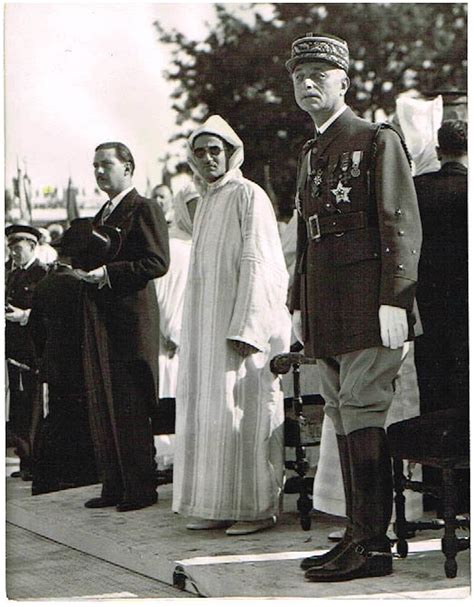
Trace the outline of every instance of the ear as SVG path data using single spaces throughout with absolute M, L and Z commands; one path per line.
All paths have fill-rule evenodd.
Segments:
M 346 75 L 342 78 L 341 83 L 341 96 L 345 96 L 349 88 L 350 84 L 350 80 L 348 76 Z
M 124 174 L 127 175 L 131 175 L 131 164 L 129 162 L 125 162 L 127 163 L 124 163 Z

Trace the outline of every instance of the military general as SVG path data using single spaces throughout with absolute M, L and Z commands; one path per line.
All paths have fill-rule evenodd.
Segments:
M 314 582 L 328 582 L 387 575 L 393 571 L 390 544 L 386 534 L 392 511 L 392 475 L 384 424 L 393 396 L 393 382 L 402 362 L 405 342 L 412 340 L 416 333 L 415 292 L 419 254 L 421 246 L 421 225 L 408 154 L 401 136 L 388 125 L 373 124 L 356 116 L 344 101 L 350 82 L 348 77 L 349 55 L 347 43 L 337 37 L 310 33 L 296 40 L 286 66 L 291 75 L 296 103 L 313 119 L 315 134 L 304 146 L 299 159 L 296 206 L 298 211 L 297 271 L 292 294 L 293 322 L 295 333 L 305 347 L 305 354 L 317 358 L 326 413 L 334 424 L 341 464 L 348 522 L 344 538 L 325 555 L 308 557 L 301 564 L 307 579 Z

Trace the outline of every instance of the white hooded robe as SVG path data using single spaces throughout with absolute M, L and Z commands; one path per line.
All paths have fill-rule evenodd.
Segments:
M 198 134 L 207 133 L 220 136 L 234 147 L 227 174 L 210 184 L 195 178 L 202 197 L 194 219 L 193 242 L 184 306 L 177 394 L 175 459 L 173 485 L 173 510 L 185 515 L 210 519 L 247 520 L 263 519 L 277 514 L 284 470 L 283 424 L 284 420 L 283 399 L 279 378 L 271 373 L 269 363 L 273 356 L 289 349 L 291 323 L 286 304 L 288 278 L 273 207 L 266 193 L 256 184 L 244 178 L 239 168 L 243 160 L 243 145 L 240 139 L 221 117 L 213 116 L 189 138 L 188 161 L 196 174 L 192 151 L 192 142 Z M 254 345 L 258 352 L 244 359 L 230 345 L 230 338 Z

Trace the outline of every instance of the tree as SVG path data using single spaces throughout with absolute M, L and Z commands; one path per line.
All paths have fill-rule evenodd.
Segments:
M 253 22 L 234 12 L 231 5 L 215 5 L 217 19 L 203 43 L 188 39 L 176 30 L 167 32 L 156 22 L 160 40 L 173 48 L 173 63 L 165 77 L 176 84 L 173 96 L 178 126 L 182 126 L 176 137 L 186 137 L 190 131 L 184 126 L 191 121 L 201 121 L 215 112 L 227 120 L 243 140 L 245 147 L 245 175 L 264 186 L 271 180 L 281 215 L 289 215 L 293 206 L 297 155 L 303 142 L 311 136 L 312 124 L 308 116 L 296 108 L 291 81 L 285 67 L 293 40 L 309 31 L 329 32 L 348 40 L 351 53 L 351 86 L 347 98 L 348 104 L 359 114 L 371 118 L 376 109 L 383 108 L 388 114 L 394 110 L 396 95 L 414 85 L 421 91 L 429 93 L 442 85 L 465 89 L 467 77 L 467 4 L 368 4 L 362 3 L 340 4 L 316 4 L 272 3 L 273 15 L 263 15 L 258 4 L 249 4 L 246 11 L 254 16 Z

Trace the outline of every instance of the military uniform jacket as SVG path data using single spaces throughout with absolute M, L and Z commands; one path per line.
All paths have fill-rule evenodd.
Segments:
M 399 134 L 388 128 L 382 128 L 359 118 L 348 108 L 341 115 L 318 139 L 309 152 L 307 143 L 300 157 L 297 201 L 298 219 L 297 260 L 291 307 L 302 311 L 305 351 L 309 356 L 326 357 L 381 345 L 378 309 L 383 304 L 405 308 L 408 315 L 410 339 L 414 336 L 417 269 L 421 245 L 421 226 L 416 196 L 408 158 Z
M 11 262 L 7 262 L 6 267 L 6 301 L 15 307 L 25 310 L 32 308 L 33 293 L 37 285 L 46 274 L 48 269 L 36 258 L 33 263 L 25 270 L 19 268 L 11 270 Z M 35 350 L 29 329 L 28 324 L 23 326 L 16 322 L 6 321 L 5 337 L 6 343 L 6 353 L 7 357 L 30 366 L 35 361 Z

